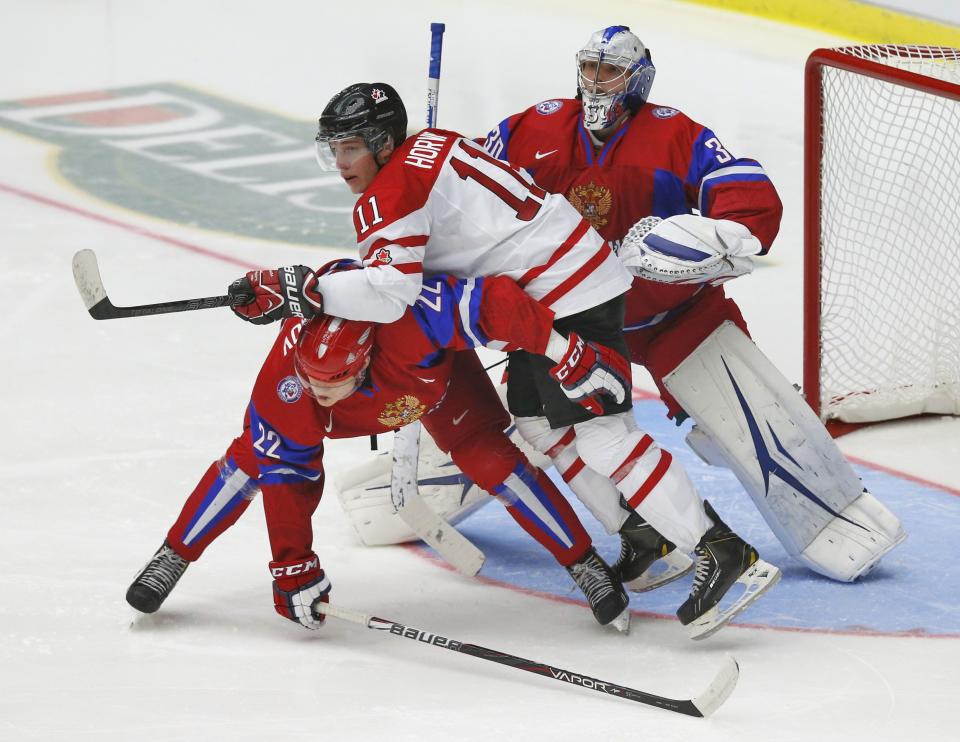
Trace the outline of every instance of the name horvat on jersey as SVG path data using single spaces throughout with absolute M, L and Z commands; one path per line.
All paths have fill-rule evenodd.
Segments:
M 444 144 L 448 138 L 428 131 L 424 131 L 418 134 L 413 146 L 408 153 L 403 163 L 424 169 L 432 169 L 437 158 Z

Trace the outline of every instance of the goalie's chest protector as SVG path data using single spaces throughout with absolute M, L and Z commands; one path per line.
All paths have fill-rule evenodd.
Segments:
M 647 103 L 597 151 L 581 122 L 581 104 L 576 99 L 544 101 L 502 123 L 497 133 L 503 144 L 501 157 L 525 168 L 540 186 L 554 193 L 562 194 L 605 239 L 616 245 L 639 219 L 649 215 L 665 217 L 690 212 L 696 197 L 696 188 L 689 186 L 696 140 L 703 128 L 675 109 Z

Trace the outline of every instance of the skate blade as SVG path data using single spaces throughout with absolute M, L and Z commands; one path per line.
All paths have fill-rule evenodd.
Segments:
M 694 640 L 704 640 L 715 633 L 777 583 L 781 576 L 780 569 L 762 560 L 759 560 L 738 578 L 737 583 L 745 586 L 744 592 L 728 607 L 721 611 L 718 604 L 693 621 L 688 627 L 690 638 Z
M 646 571 L 633 580 L 624 583 L 625 588 L 632 592 L 638 593 L 645 592 L 658 588 L 686 575 L 693 569 L 694 563 L 686 554 L 673 550 L 650 566 Z
M 631 612 L 628 606 L 622 613 L 611 621 L 608 625 L 625 635 L 629 634 L 631 618 Z

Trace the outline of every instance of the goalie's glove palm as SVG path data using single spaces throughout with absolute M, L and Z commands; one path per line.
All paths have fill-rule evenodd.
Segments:
M 646 217 L 635 224 L 623 239 L 618 255 L 623 265 L 636 276 L 663 283 L 716 285 L 753 271 L 753 256 L 761 252 L 761 244 L 744 225 L 728 220 L 718 220 L 685 213 L 662 220 L 657 217 Z
M 318 602 L 328 602 L 331 583 L 321 568 L 316 554 L 312 553 L 306 557 L 288 561 L 272 561 L 269 565 L 270 571 L 274 578 L 273 587 L 274 603 L 275 609 L 278 614 L 307 628 L 315 630 L 321 628 L 326 616 L 314 610 Z
M 585 341 L 575 333 L 570 333 L 566 350 L 559 362 L 550 371 L 550 375 L 557 380 L 566 396 L 597 416 L 603 414 L 603 407 L 599 397 L 603 394 L 611 396 L 618 404 L 623 402 L 632 388 L 630 364 L 622 355 L 603 345 Z
M 311 318 L 322 313 L 322 296 L 317 288 L 316 273 L 305 265 L 281 267 L 277 270 L 261 270 L 248 272 L 245 276 L 234 281 L 228 288 L 228 294 L 233 300 L 231 307 L 235 314 L 246 321 L 256 324 L 267 324 L 282 319 L 293 317 Z

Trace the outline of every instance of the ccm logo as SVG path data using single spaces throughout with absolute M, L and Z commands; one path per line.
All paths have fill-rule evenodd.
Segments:
M 583 354 L 584 348 L 582 340 L 579 340 L 572 350 L 571 354 L 561 368 L 556 372 L 556 379 L 563 381 L 570 374 L 580 361 Z
M 278 578 L 301 575 L 319 566 L 318 558 L 314 558 L 298 564 L 271 568 L 271 573 L 273 577 Z

